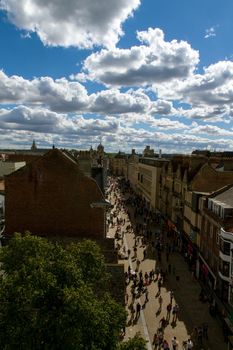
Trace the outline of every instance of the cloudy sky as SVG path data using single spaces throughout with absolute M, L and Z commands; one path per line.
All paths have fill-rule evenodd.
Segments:
M 140 153 L 148 144 L 157 151 L 160 147 L 164 152 L 191 153 L 194 149 L 233 150 L 233 20 L 233 0 L 203 0 L 19 0 L 0 0 L 0 148 L 29 148 L 34 138 L 39 147 L 50 147 L 53 143 L 58 147 L 85 149 L 96 146 L 101 141 L 107 152 L 129 151 L 133 148 Z

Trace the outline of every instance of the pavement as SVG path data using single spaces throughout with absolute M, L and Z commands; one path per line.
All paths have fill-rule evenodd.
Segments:
M 143 338 L 147 341 L 147 350 L 155 349 L 153 342 L 153 338 L 159 327 L 161 318 L 167 314 L 166 307 L 170 300 L 170 291 L 173 290 L 174 294 L 173 305 L 178 304 L 180 309 L 176 323 L 172 321 L 172 314 L 169 322 L 164 330 L 164 337 L 168 342 L 172 350 L 171 341 L 174 336 L 177 338 L 179 344 L 177 350 L 183 349 L 183 341 L 191 338 L 194 344 L 193 350 L 227 350 L 227 345 L 224 341 L 222 329 L 217 319 L 210 316 L 208 303 L 201 302 L 198 298 L 201 288 L 198 282 L 192 275 L 182 255 L 176 251 L 171 254 L 167 263 L 165 253 L 162 253 L 162 258 L 159 264 L 154 254 L 149 254 L 143 260 L 143 252 L 146 247 L 139 244 L 137 247 L 137 257 L 140 261 L 140 265 L 139 270 L 142 270 L 143 274 L 150 271 L 158 266 L 164 270 L 168 267 L 169 262 L 172 266 L 171 273 L 166 276 L 161 288 L 161 295 L 163 300 L 161 309 L 159 306 L 158 295 L 158 285 L 157 281 L 153 281 L 148 285 L 149 297 L 149 301 L 145 303 L 145 294 L 135 300 L 134 305 L 139 302 L 142 306 L 138 320 L 130 323 L 131 313 L 129 307 L 132 302 L 131 291 L 132 282 L 127 286 L 126 291 L 128 298 L 126 305 L 126 309 L 128 314 L 128 326 L 126 327 L 125 340 L 129 339 L 139 332 Z M 121 244 L 121 252 L 124 246 L 126 253 L 129 248 L 131 253 L 128 259 L 119 260 L 119 263 L 123 263 L 127 272 L 129 265 L 135 272 L 136 268 L 136 259 L 133 258 L 133 248 L 135 243 L 134 232 L 125 232 L 123 240 L 115 241 Z M 202 344 L 198 341 L 195 335 L 194 328 L 202 325 L 204 323 L 208 323 L 208 339 L 204 339 Z M 125 220 L 125 224 L 121 226 L 121 231 L 126 231 L 126 226 L 130 223 L 133 228 L 135 224 L 134 219 L 130 221 L 127 213 L 121 208 L 118 213 L 118 218 Z M 117 188 L 114 193 L 109 194 L 108 199 L 113 205 L 115 201 L 114 194 L 122 198 L 123 196 Z M 116 230 L 116 226 L 108 228 L 107 237 L 114 237 Z M 156 225 L 153 230 L 157 232 L 161 229 Z M 130 213 L 133 212 L 133 208 L 128 206 Z M 112 212 L 116 211 L 116 206 L 113 207 Z M 175 277 L 180 276 L 179 281 Z M 133 214 L 129 216 L 133 219 Z M 173 272 L 175 267 L 175 275 Z M 114 222 L 117 222 L 115 217 Z

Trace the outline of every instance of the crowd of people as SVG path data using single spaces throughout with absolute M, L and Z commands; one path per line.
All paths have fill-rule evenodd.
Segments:
M 126 182 L 120 183 L 114 178 L 110 178 L 109 183 L 107 196 L 112 205 L 111 213 L 109 213 L 107 223 L 109 228 L 115 230 L 115 235 L 116 249 L 120 258 L 128 260 L 128 268 L 125 274 L 125 281 L 126 291 L 125 301 L 129 316 L 128 319 L 128 325 L 132 325 L 137 323 L 143 309 L 145 309 L 151 297 L 158 299 L 158 309 L 155 314 L 157 318 L 156 324 L 156 328 L 152 342 L 154 349 L 177 350 L 179 346 L 179 342 L 174 331 L 174 336 L 169 340 L 166 335 L 166 328 L 170 323 L 175 330 L 176 325 L 180 311 L 180 307 L 175 301 L 173 290 L 168 291 L 169 295 L 169 302 L 166 304 L 161 293 L 161 289 L 169 275 L 174 274 L 178 282 L 180 278 L 176 271 L 176 267 L 171 265 L 170 256 L 174 251 L 175 247 L 173 242 L 166 235 L 160 214 L 150 210 L 145 200 L 141 198 L 132 191 Z M 202 344 L 203 340 L 208 338 L 208 326 L 206 323 L 205 326 L 195 327 L 192 336 L 198 344 Z M 154 268 L 149 271 L 143 272 L 141 266 L 142 262 L 148 256 L 153 257 L 156 263 Z M 192 349 L 194 345 L 190 338 L 181 342 L 183 349 Z M 151 284 L 157 284 L 157 293 L 153 296 L 149 293 Z M 133 242 L 133 246 L 128 248 L 126 237 L 126 233 L 131 235 Z M 141 260 L 138 253 L 139 249 L 142 253 Z M 161 313 L 165 315 L 160 319 L 158 318 Z M 155 224 L 160 230 L 154 230 Z

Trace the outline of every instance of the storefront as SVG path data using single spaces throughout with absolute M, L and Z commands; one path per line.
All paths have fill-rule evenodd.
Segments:
M 212 290 L 215 290 L 216 286 L 216 277 L 200 253 L 199 254 L 199 270 L 198 274 L 200 279 L 205 286 Z

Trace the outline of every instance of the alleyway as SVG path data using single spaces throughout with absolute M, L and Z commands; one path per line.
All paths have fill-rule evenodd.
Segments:
M 125 265 L 125 271 L 130 273 L 130 279 L 126 291 L 126 307 L 128 314 L 128 324 L 125 337 L 127 339 L 133 336 L 138 332 L 147 340 L 147 350 L 160 349 L 153 344 L 154 333 L 157 333 L 158 337 L 167 341 L 171 349 L 175 337 L 178 344 L 177 349 L 185 349 L 182 343 L 190 338 L 194 344 L 193 349 L 199 350 L 203 349 L 220 350 L 226 350 L 227 346 L 223 339 L 223 334 L 218 321 L 209 314 L 208 303 L 202 303 L 198 297 L 201 289 L 198 283 L 191 274 L 183 257 L 171 247 L 170 241 L 165 237 L 161 237 L 161 229 L 159 224 L 153 224 L 150 228 L 150 239 L 145 242 L 146 221 L 143 215 L 134 215 L 136 207 L 129 204 L 125 205 L 125 201 L 131 196 L 128 192 L 122 193 L 116 180 L 112 179 L 110 184 L 108 198 L 113 206 L 109 219 L 108 237 L 116 237 L 115 242 L 122 260 L 118 261 Z M 143 291 L 139 294 L 137 288 L 132 288 L 133 284 L 138 285 L 140 270 L 144 281 Z M 171 296 L 171 290 L 174 295 L 172 299 L 172 309 L 169 317 L 167 313 L 167 306 L 170 302 Z M 163 247 L 161 253 L 150 241 L 160 242 Z M 177 303 L 178 315 L 173 315 L 173 309 Z M 208 326 L 208 340 L 206 333 L 206 327 L 202 328 L 204 324 Z M 159 268 L 161 273 L 156 277 L 155 273 Z M 159 279 L 161 283 L 161 291 L 159 292 Z M 131 312 L 133 307 L 135 312 Z

